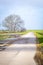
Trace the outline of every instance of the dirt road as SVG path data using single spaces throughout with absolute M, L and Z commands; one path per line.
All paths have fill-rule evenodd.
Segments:
M 24 37 L 26 37 L 24 38 L 29 37 L 33 38 L 34 44 L 30 43 L 32 44 L 15 44 L 15 41 L 14 44 L 13 44 L 3 51 L 0 51 L 0 65 L 36 65 L 34 60 L 34 56 L 36 52 L 36 44 L 35 46 L 36 41 L 36 37 L 33 32 L 31 32 L 26 35 L 22 36 L 23 39 Z M 30 41 L 32 41 L 31 38 Z M 19 43 L 18 41 L 17 43 Z M 35 39 L 34 40 L 34 38 L 35 38 Z

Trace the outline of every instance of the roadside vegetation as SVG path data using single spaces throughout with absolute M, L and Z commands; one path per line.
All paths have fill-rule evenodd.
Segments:
M 43 45 L 43 30 L 39 30 L 35 32 L 35 34 L 37 37 L 40 45 L 38 45 L 42 47 Z
M 14 32 L 8 31 L 0 31 L 0 40 L 3 40 L 9 38 L 15 38 L 15 35 L 23 35 L 28 33 L 29 31 L 20 32 L 16 32 L 12 31 Z
M 32 30 L 30 31 L 34 32 L 39 42 L 38 46 L 41 47 L 43 47 L 43 30 Z
M 0 31 L 0 40 L 3 40 L 9 38 L 14 38 L 16 37 L 12 34 L 17 34 L 22 35 L 27 34 L 29 32 L 34 32 L 37 37 L 39 41 L 39 43 L 43 45 L 43 30 L 26 30 L 28 31 L 18 32 L 16 32 L 12 31 L 14 32 L 9 31 L 11 32 L 7 31 Z M 10 34 L 11 34 L 11 35 L 10 36 Z M 13 35 L 13 36 L 12 37 L 12 35 Z

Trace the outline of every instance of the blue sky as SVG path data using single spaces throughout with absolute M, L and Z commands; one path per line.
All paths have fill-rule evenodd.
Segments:
M 1 24 L 4 24 L 2 22 L 4 18 L 8 16 L 9 15 L 14 14 L 18 15 L 24 20 L 25 26 L 27 29 L 43 29 L 43 0 L 0 0 L 0 25 L 0 29 L 4 28 L 1 26 Z

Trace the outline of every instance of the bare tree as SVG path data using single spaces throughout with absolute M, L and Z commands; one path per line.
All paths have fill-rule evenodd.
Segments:
M 8 30 L 11 31 L 22 31 L 20 30 L 24 29 L 24 23 L 22 19 L 17 15 L 11 15 L 7 17 L 6 17 L 3 22 L 3 26 L 6 27 L 7 27 Z

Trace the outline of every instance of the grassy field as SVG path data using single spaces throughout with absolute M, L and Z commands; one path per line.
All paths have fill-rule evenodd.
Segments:
M 11 36 L 12 34 L 19 34 L 19 35 L 23 35 L 29 32 L 29 31 L 25 31 L 25 32 L 9 32 L 9 31 L 0 31 L 0 40 L 3 40 L 8 38 L 14 38 L 14 36 Z M 11 35 L 10 35 L 11 34 Z
M 34 32 L 34 33 L 38 39 L 39 43 L 42 44 L 43 44 L 43 30 L 29 30 L 26 32 Z
M 35 33 L 36 37 L 37 37 L 41 47 L 42 45 L 43 47 L 43 30 L 30 30 Z
M 18 34 L 23 35 L 28 33 L 29 32 L 34 32 L 37 37 L 39 41 L 39 43 L 43 43 L 43 30 L 28 30 L 24 32 L 14 32 L 4 31 L 0 31 L 0 40 L 6 39 L 7 38 L 11 38 L 15 36 L 11 36 L 8 34 Z
M 39 47 L 43 47 L 43 30 L 32 30 L 32 33 L 33 31 L 38 39 L 40 45 L 39 46 Z

